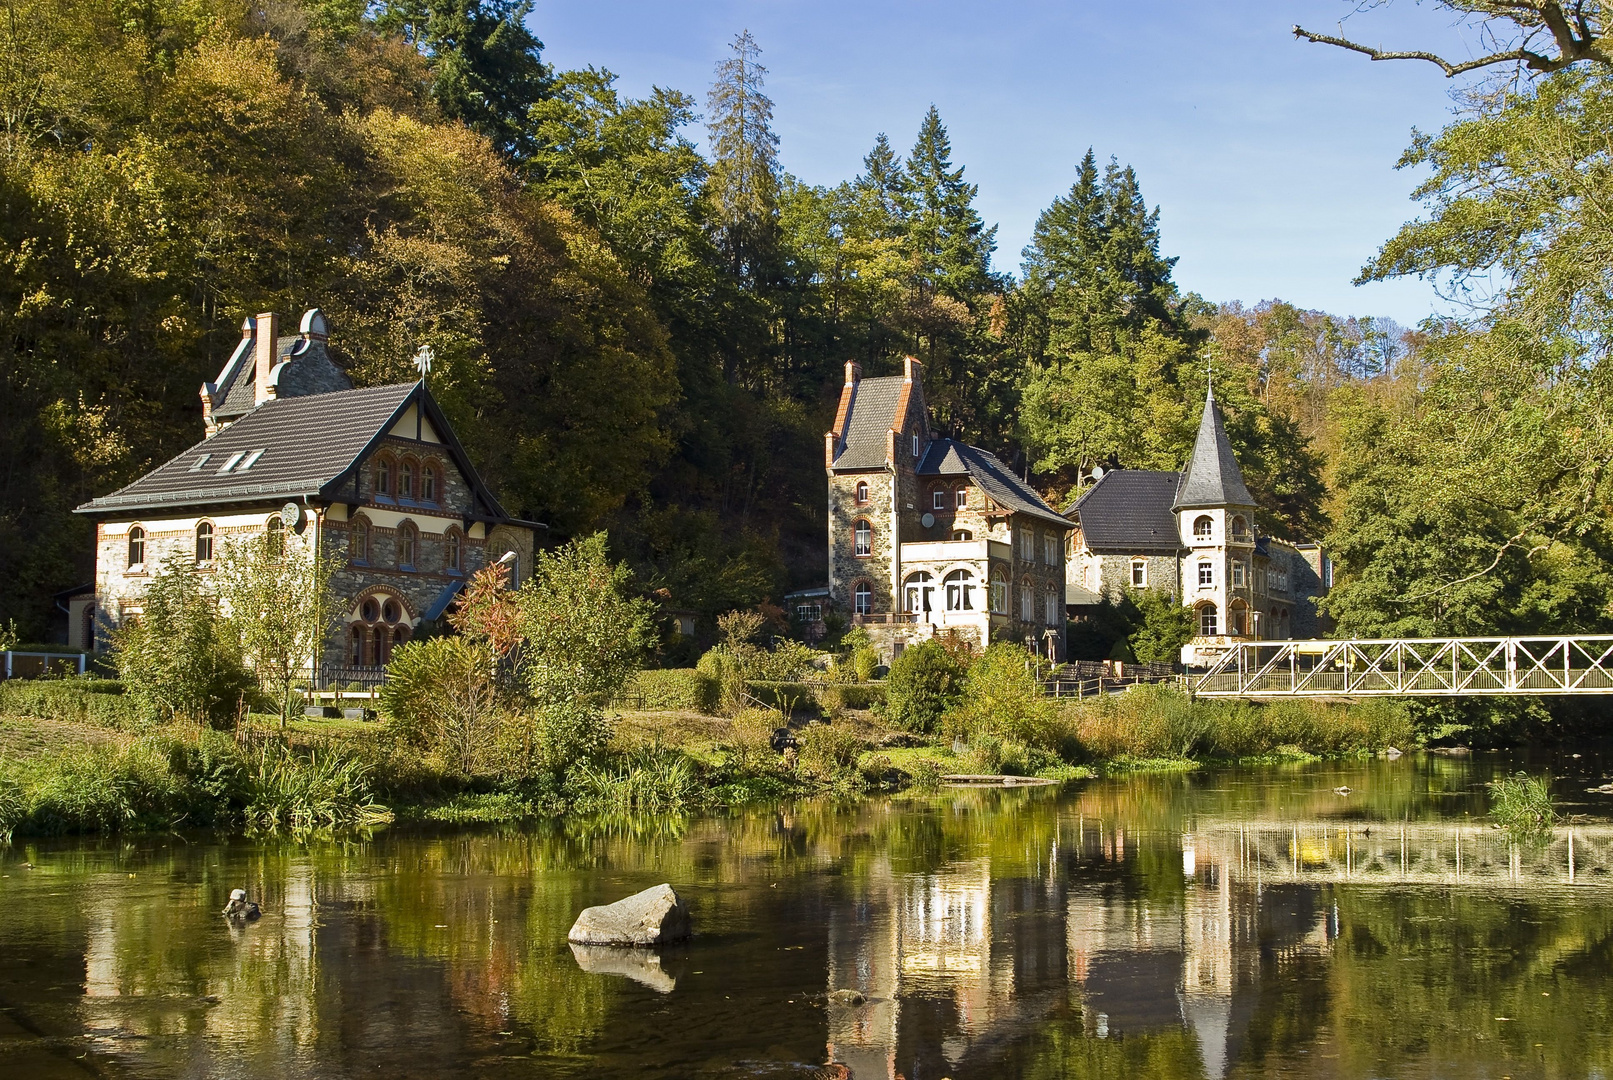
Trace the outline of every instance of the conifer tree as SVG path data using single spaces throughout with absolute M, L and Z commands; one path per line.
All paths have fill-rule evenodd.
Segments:
M 725 248 L 741 277 L 754 280 L 762 248 L 770 241 L 778 209 L 779 181 L 777 157 L 778 138 L 771 128 L 773 104 L 762 88 L 767 70 L 757 61 L 762 50 L 748 30 L 737 35 L 730 46 L 732 56 L 716 65 L 717 78 L 708 95 L 708 128 L 713 159 L 707 185 Z

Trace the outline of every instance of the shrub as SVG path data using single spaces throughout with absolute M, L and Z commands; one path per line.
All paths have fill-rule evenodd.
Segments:
M 0 776 L 0 842 L 9 841 L 16 826 L 24 817 L 25 803 L 21 786 L 8 777 Z
M 777 710 L 787 716 L 805 708 L 810 713 L 821 704 L 818 685 L 799 682 L 774 682 L 750 681 L 745 684 L 745 689 L 750 696 L 763 705 Z
M 11 680 L 0 683 L 0 713 L 123 730 L 133 730 L 146 726 L 155 719 L 154 713 L 141 702 L 123 693 L 123 684 L 119 681 L 85 678 L 57 680 Z
M 1050 700 L 1042 696 L 1035 669 L 1038 659 L 1022 646 L 1009 642 L 999 642 L 990 646 L 968 670 L 958 704 L 945 717 L 945 729 L 954 734 L 960 734 L 973 743 L 987 737 L 1040 746 L 1050 750 L 1060 750 L 1063 737 L 1058 711 Z
M 578 809 L 622 813 L 670 813 L 692 808 L 700 802 L 703 788 L 699 769 L 691 759 L 676 751 L 647 747 L 623 759 L 603 764 L 585 763 L 574 769 L 567 783 Z
M 886 683 L 830 683 L 821 685 L 818 690 L 820 706 L 827 712 L 833 712 L 843 708 L 856 709 L 870 709 L 883 706 L 888 700 L 888 687 Z
M 479 770 L 498 741 L 506 716 L 495 674 L 496 659 L 490 646 L 464 636 L 429 638 L 404 644 L 394 652 L 386 683 L 381 687 L 380 705 L 396 732 L 408 741 L 442 755 L 450 767 L 467 776 Z
M 1147 663 L 1154 662 L 1179 663 L 1182 648 L 1194 635 L 1194 612 L 1171 596 L 1151 590 L 1144 590 L 1137 595 L 1135 603 L 1141 621 L 1129 639 L 1130 649 L 1136 660 Z
M 714 681 L 718 689 L 718 710 L 731 716 L 744 707 L 746 675 L 744 665 L 739 656 L 728 646 L 718 645 L 709 650 L 701 657 L 696 666 L 697 673 Z
M 926 641 L 906 648 L 892 663 L 887 683 L 887 717 L 893 723 L 910 731 L 929 733 L 935 729 L 943 714 L 958 701 L 964 680 L 964 667 L 937 641 Z
M 769 710 L 752 708 L 740 711 L 731 722 L 729 744 L 736 765 L 744 771 L 761 771 L 776 764 L 778 756 L 773 749 L 772 741 L 774 733 L 780 725 L 781 716 Z
M 1557 820 L 1550 794 L 1550 777 L 1530 777 L 1521 771 L 1511 776 L 1487 784 L 1491 794 L 1490 816 L 1501 826 L 1516 833 L 1543 833 L 1550 830 Z
M 831 781 L 845 777 L 854 772 L 863 748 L 863 742 L 852 732 L 841 726 L 828 724 L 812 724 L 800 734 L 799 762 L 802 769 L 809 775 L 825 781 Z
M 720 681 L 693 668 L 682 669 L 642 670 L 630 677 L 617 701 L 647 710 L 670 710 L 693 711 L 709 714 L 717 710 L 720 699 Z
M 381 824 L 391 820 L 391 812 L 373 798 L 369 764 L 353 757 L 325 750 L 302 756 L 282 744 L 268 743 L 249 754 L 244 787 L 245 800 L 244 819 L 249 828 L 270 832 L 283 828 L 299 832 L 319 829 Z

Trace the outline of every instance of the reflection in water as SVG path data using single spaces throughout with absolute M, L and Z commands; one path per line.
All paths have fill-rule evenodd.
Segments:
M 819 1076 L 827 1059 L 860 1078 L 1327 1075 L 1589 1076 L 1613 1059 L 1613 829 L 1598 815 L 1531 845 L 1478 825 L 1489 763 L 1405 760 L 1092 781 L 1066 790 L 960 791 L 928 799 L 808 804 L 687 822 L 675 830 L 578 821 L 524 832 L 382 835 L 365 843 L 56 843 L 0 850 L 0 1059 L 18 1075 L 397 1076 Z M 673 952 L 568 947 L 564 937 L 577 911 L 670 880 L 691 905 L 697 940 Z M 234 886 L 262 899 L 262 921 L 234 926 L 216 913 Z M 1582 793 L 1598 772 L 1562 782 Z

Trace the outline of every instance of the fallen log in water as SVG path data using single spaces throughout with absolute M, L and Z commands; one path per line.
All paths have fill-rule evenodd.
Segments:
M 989 774 L 947 774 L 940 778 L 943 783 L 952 786 L 1038 786 L 1055 784 L 1054 780 L 1037 777 Z

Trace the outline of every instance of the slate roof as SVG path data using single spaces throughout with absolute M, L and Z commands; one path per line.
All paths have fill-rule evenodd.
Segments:
M 833 466 L 837 469 L 878 468 L 885 464 L 888 445 L 888 431 L 900 427 L 896 413 L 905 381 L 903 376 L 861 378 L 855 385 L 844 432 Z
M 1036 491 L 1014 474 L 1010 468 L 992 453 L 953 439 L 942 438 L 931 441 L 917 469 L 918 475 L 967 475 L 999 505 L 1012 511 L 1022 513 L 1067 527 L 1071 523 L 1044 501 Z
M 1178 550 L 1181 544 L 1173 508 L 1181 474 L 1161 471 L 1115 469 L 1107 472 L 1078 499 L 1073 510 L 1082 530 L 1082 538 L 1087 548 L 1094 551 L 1117 550 L 1125 553 L 1152 550 Z
M 1234 506 L 1254 508 L 1255 503 L 1244 482 L 1240 468 L 1228 440 L 1221 414 L 1211 389 L 1207 397 L 1193 452 L 1175 495 L 1174 503 L 1175 509 Z
M 1096 592 L 1078 584 L 1072 583 L 1067 583 L 1065 593 L 1065 606 L 1096 606 L 1102 602 L 1102 597 Z
M 352 389 L 351 379 L 331 359 L 325 342 L 305 338 L 300 335 L 278 336 L 276 344 L 276 365 L 284 364 L 274 379 L 278 398 L 332 393 Z M 212 396 L 217 405 L 213 410 L 214 419 L 228 420 L 242 416 L 254 407 L 254 339 L 244 338 L 221 372 Z
M 78 512 L 100 515 L 317 496 L 332 497 L 372 447 L 392 426 L 410 403 L 418 400 L 445 440 L 444 450 L 451 454 L 492 518 L 509 519 L 478 478 L 437 407 L 422 385 L 416 382 L 270 400 L 124 488 L 78 507 Z M 241 458 L 228 472 L 220 469 L 239 454 Z

